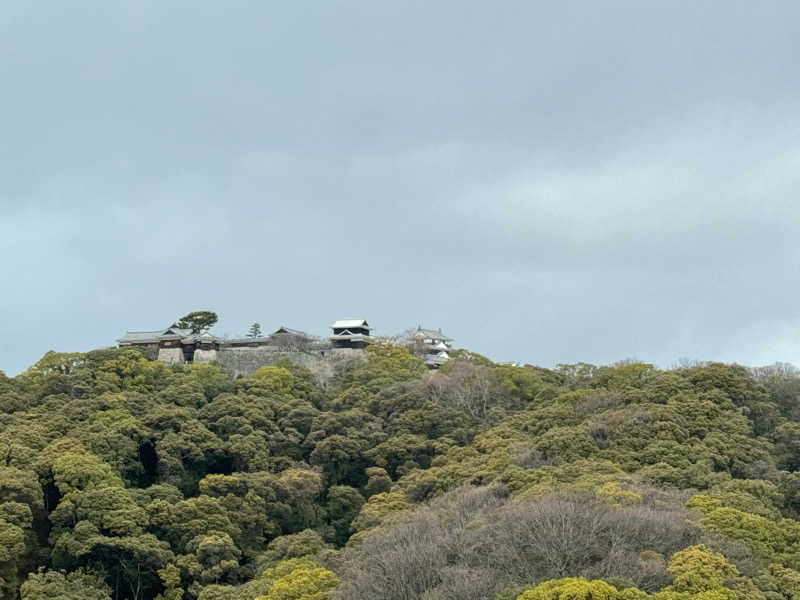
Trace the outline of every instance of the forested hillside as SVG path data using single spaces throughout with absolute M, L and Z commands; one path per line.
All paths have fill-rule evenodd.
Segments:
M 348 365 L 323 389 L 309 372 L 288 362 L 260 369 L 252 378 L 233 379 L 216 365 L 169 366 L 147 360 L 135 350 L 102 350 L 81 354 L 49 353 L 24 374 L 0 380 L 0 598 L 31 600 L 413 600 L 800 600 L 800 374 L 785 365 L 753 370 L 734 365 L 701 364 L 665 371 L 638 362 L 611 366 L 565 365 L 555 370 L 499 365 L 462 350 L 438 372 L 428 372 L 420 361 L 398 346 L 373 345 L 367 361 Z

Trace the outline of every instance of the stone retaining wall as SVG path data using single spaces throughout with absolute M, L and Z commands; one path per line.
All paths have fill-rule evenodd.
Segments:
M 259 367 L 275 365 L 280 358 L 287 358 L 292 362 L 307 368 L 317 377 L 321 384 L 325 385 L 333 376 L 336 370 L 354 361 L 366 361 L 366 355 L 363 350 L 346 348 L 330 348 L 323 350 L 299 351 L 293 351 L 274 346 L 262 346 L 258 347 L 221 348 L 217 353 L 216 360 L 228 371 L 233 375 L 251 376 Z M 197 353 L 194 360 L 197 362 Z
M 214 349 L 198 349 L 194 351 L 192 362 L 195 364 L 207 364 L 213 362 L 218 361 L 218 351 Z
M 183 350 L 179 347 L 173 347 L 169 348 L 160 348 L 158 351 L 157 361 L 158 360 L 167 364 L 184 364 L 185 360 Z

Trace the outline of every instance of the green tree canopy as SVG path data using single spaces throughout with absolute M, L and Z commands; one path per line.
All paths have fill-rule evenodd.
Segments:
M 81 569 L 68 573 L 61 571 L 47 570 L 41 569 L 37 572 L 31 573 L 20 589 L 21 600 L 111 600 L 111 590 L 105 582 L 102 574 Z

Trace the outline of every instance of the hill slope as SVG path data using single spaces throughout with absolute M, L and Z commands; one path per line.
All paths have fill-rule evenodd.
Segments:
M 288 362 L 260 369 L 253 377 L 233 379 L 216 365 L 167 367 L 130 350 L 106 350 L 80 354 L 50 354 L 17 378 L 0 377 L 0 598 L 38 598 L 223 599 L 493 599 L 606 598 L 799 600 L 800 585 L 800 376 L 788 367 L 751 371 L 736 365 L 708 364 L 664 372 L 639 362 L 606 367 L 568 365 L 555 370 L 503 366 L 463 351 L 440 372 L 430 373 L 401 347 L 373 346 L 367 362 L 343 368 L 326 389 L 306 370 Z

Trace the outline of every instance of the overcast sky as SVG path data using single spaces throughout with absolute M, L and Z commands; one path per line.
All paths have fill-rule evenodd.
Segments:
M 112 345 L 125 329 L 155 329 L 194 309 L 218 311 L 217 334 L 243 334 L 254 320 L 268 330 L 284 325 L 324 335 L 335 317 L 366 317 L 380 334 L 414 326 L 440 327 L 461 345 L 500 361 L 512 360 L 550 366 L 563 362 L 606 363 L 634 356 L 666 368 L 683 358 L 762 364 L 800 359 L 800 2 L 787 1 L 557 2 L 344 2 L 193 2 L 7 2 L 0 13 L 0 370 L 16 375 L 50 350 L 79 351 Z

